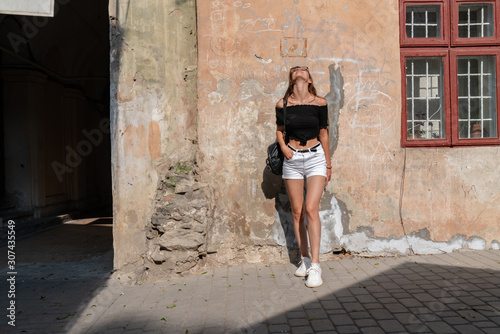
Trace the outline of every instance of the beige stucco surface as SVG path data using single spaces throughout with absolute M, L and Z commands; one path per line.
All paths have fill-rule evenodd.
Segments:
M 194 1 L 149 1 L 111 3 L 112 45 L 111 55 L 113 160 L 115 231 L 115 267 L 138 262 L 145 251 L 145 227 L 151 219 L 156 188 L 163 172 L 180 161 L 196 161 L 203 181 L 213 190 L 215 217 L 209 234 L 208 253 L 218 264 L 239 261 L 281 261 L 289 259 L 285 246 L 293 246 L 287 197 L 280 178 L 265 170 L 266 147 L 275 140 L 275 104 L 285 93 L 289 68 L 296 65 L 308 65 L 318 92 L 328 100 L 333 174 L 321 204 L 323 228 L 322 253 L 342 248 L 355 252 L 386 253 L 431 253 L 466 248 L 489 248 L 492 241 L 500 239 L 498 198 L 500 154 L 498 147 L 450 148 L 402 148 L 400 144 L 401 122 L 401 72 L 400 67 L 398 2 L 391 0 L 334 1 L 272 0 L 245 0 L 197 1 L 196 6 L 196 23 Z
M 320 95 L 327 95 L 330 111 L 333 177 L 322 202 L 324 242 L 324 251 L 340 246 L 355 251 L 384 252 L 408 251 L 409 245 L 416 252 L 434 252 L 444 249 L 464 248 L 473 235 L 484 239 L 486 248 L 492 240 L 500 239 L 498 196 L 498 147 L 424 149 L 402 148 L 400 144 L 401 82 L 399 47 L 398 1 L 265 1 L 198 1 L 199 53 L 199 157 L 207 178 L 214 186 L 221 217 L 213 241 L 229 247 L 241 243 L 248 245 L 277 245 L 282 239 L 283 217 L 274 214 L 281 201 L 267 195 L 269 184 L 279 188 L 280 180 L 265 172 L 266 146 L 273 142 L 275 134 L 274 104 L 283 96 L 287 83 L 288 68 L 297 65 L 309 66 Z M 460 235 L 457 245 L 450 241 L 455 235 Z M 252 255 L 247 257 L 255 260 L 266 257 Z M 338 72 L 342 80 L 342 87 L 337 84 Z

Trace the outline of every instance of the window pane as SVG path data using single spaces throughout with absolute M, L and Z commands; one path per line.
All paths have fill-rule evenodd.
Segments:
M 436 36 L 438 33 L 438 27 L 436 26 L 432 26 L 428 27 L 428 35 L 431 36 Z
M 407 104 L 407 138 L 412 139 L 437 139 L 445 137 L 445 115 L 444 108 L 443 61 L 441 57 L 414 57 L 406 59 Z
M 417 120 L 425 120 L 426 118 L 426 110 L 427 104 L 425 99 L 415 99 L 414 102 L 414 119 Z M 419 124 L 424 124 L 420 122 L 419 122 Z
M 470 37 L 480 37 L 480 30 L 478 26 L 470 25 L 472 26 L 467 27 L 468 30 L 469 28 Z
M 409 36 L 412 34 L 412 28 L 410 26 L 406 26 L 406 35 Z
M 465 121 L 459 121 L 459 137 L 462 138 L 468 138 L 469 130 L 469 123 Z
M 417 76 L 424 75 L 424 77 L 427 72 L 428 64 L 424 61 L 410 61 L 414 58 L 409 58 L 407 64 L 412 66 L 411 70 L 414 75 L 419 75 Z M 407 69 L 407 75 L 408 73 L 408 67 Z
M 496 109 L 494 104 L 492 103 L 483 103 L 483 115 L 484 119 L 496 119 Z M 493 101 L 492 98 L 491 101 Z
M 425 6 L 419 5 L 410 5 L 406 7 L 406 33 L 408 38 L 437 38 L 441 37 L 441 18 L 440 5 L 429 5 Z
M 458 104 L 459 112 L 459 119 L 468 119 L 469 117 L 468 99 L 467 97 L 461 98 L 459 96 L 459 106 Z
M 418 8 L 413 8 L 413 23 L 416 24 L 425 24 L 426 22 L 426 13 L 425 9 L 422 10 L 421 8 L 417 9 Z
M 497 137 L 496 120 L 492 121 L 484 121 L 482 131 L 483 131 L 482 136 L 483 138 L 492 137 Z
M 439 7 L 440 6 L 436 6 L 434 7 L 438 7 L 434 9 L 436 10 L 431 10 L 427 11 L 427 16 L 428 22 L 429 22 L 434 24 L 438 22 L 438 18 L 439 14 L 438 15 Z
M 410 121 L 408 122 L 413 121 L 413 105 L 411 100 L 407 100 L 407 120 Z
M 476 75 L 471 75 L 469 78 L 470 82 L 469 95 L 473 97 L 475 96 L 479 96 L 480 95 L 479 90 L 479 84 L 478 79 L 480 78 Z
M 460 10 L 460 6 L 459 8 L 459 22 L 467 22 L 468 20 L 468 11 L 464 10 Z
M 468 30 L 466 26 L 459 26 L 458 30 L 459 36 L 465 36 L 463 35 L 467 36 L 468 32 Z
M 466 64 L 468 64 L 469 69 L 467 71 L 469 72 L 463 72 L 466 73 L 470 73 L 475 74 L 479 73 L 480 64 L 479 59 L 469 58 Z
M 474 138 L 497 137 L 497 132 L 496 123 L 497 118 L 496 101 L 496 75 L 495 56 L 458 56 L 457 63 L 459 101 L 458 105 L 459 117 L 459 138 Z
M 494 35 L 494 26 L 493 5 L 489 3 L 472 3 L 468 4 L 459 4 L 459 20 L 458 24 L 459 32 L 459 38 L 466 38 L 489 37 Z
M 434 99 L 429 101 L 429 119 L 434 120 L 440 120 L 440 118 L 441 104 L 439 100 Z
M 482 88 L 483 96 L 491 97 L 491 96 L 495 95 L 496 90 L 496 86 L 491 84 L 493 83 L 491 82 L 492 78 L 488 75 L 484 75 L 482 79 Z M 493 68 L 493 73 L 495 73 L 494 70 Z
M 458 94 L 459 98 L 462 97 L 467 97 L 468 95 L 469 89 L 468 82 L 468 78 L 464 76 L 458 76 Z
M 414 26 L 413 29 L 413 38 L 423 38 L 427 37 L 426 32 L 427 32 L 426 27 L 422 26 Z
M 481 103 L 480 99 L 476 98 L 470 98 L 469 103 L 469 108 L 470 120 L 473 121 L 480 121 L 481 117 Z

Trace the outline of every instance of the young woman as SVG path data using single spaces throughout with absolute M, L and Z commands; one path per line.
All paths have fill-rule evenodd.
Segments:
M 319 255 L 321 235 L 321 224 L 319 216 L 319 206 L 321 197 L 326 186 L 331 177 L 331 166 L 328 133 L 328 118 L 327 103 L 325 99 L 317 95 L 308 67 L 302 66 L 291 67 L 289 74 L 289 85 L 284 98 L 276 103 L 277 130 L 276 134 L 283 153 L 285 157 L 283 165 L 283 177 L 291 203 L 295 236 L 301 252 L 301 263 L 294 275 L 301 277 L 307 277 L 306 286 L 315 287 L 322 285 L 321 270 L 319 260 Z M 286 104 L 286 139 L 283 113 L 284 100 Z M 309 255 L 308 234 L 312 257 Z M 307 218 L 308 226 L 306 230 L 304 218 Z M 304 184 L 306 189 L 304 199 Z

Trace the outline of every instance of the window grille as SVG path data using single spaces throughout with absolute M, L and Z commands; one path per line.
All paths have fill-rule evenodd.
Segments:
M 406 33 L 408 38 L 426 38 L 441 37 L 441 29 L 440 6 L 436 5 L 416 6 L 406 6 Z
M 407 139 L 439 139 L 445 137 L 444 103 L 443 82 L 443 60 L 439 57 L 417 57 L 413 58 L 407 58 L 406 66 L 407 98 Z
M 493 4 L 475 4 L 459 4 L 459 10 L 458 33 L 459 38 L 491 37 L 494 33 Z
M 495 56 L 458 56 L 457 61 L 458 91 L 459 131 L 460 138 L 476 138 L 497 137 L 496 122 L 496 75 Z

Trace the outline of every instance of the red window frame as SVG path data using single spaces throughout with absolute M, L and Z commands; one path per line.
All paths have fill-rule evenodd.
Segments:
M 405 147 L 428 147 L 451 146 L 451 121 L 449 116 L 450 108 L 450 86 L 448 83 L 450 82 L 449 63 L 449 53 L 447 49 L 429 49 L 419 48 L 417 49 L 409 49 L 401 50 L 401 70 L 403 75 L 402 86 L 402 93 L 405 101 L 402 105 L 401 130 L 401 145 Z M 406 67 L 406 59 L 413 57 L 443 57 L 443 71 L 444 75 L 443 79 L 444 97 L 445 129 L 445 138 L 441 139 L 411 139 L 407 138 L 407 123 L 408 119 L 407 114 L 407 104 L 406 100 L 407 92 Z
M 500 13 L 500 6 L 497 5 L 497 1 L 493 0 L 452 0 L 451 11 L 451 23 L 456 22 L 456 24 L 451 24 L 451 46 L 468 46 L 491 45 L 499 45 L 500 43 L 499 23 Z M 489 3 L 493 5 L 493 14 L 494 32 L 493 36 L 489 37 L 460 38 L 458 36 L 458 19 L 459 21 L 458 15 L 459 5 L 464 4 L 472 4 L 475 3 Z
M 448 9 L 449 5 L 447 0 L 400 0 L 400 43 L 402 47 L 423 46 L 445 46 L 449 45 L 450 39 L 449 27 L 450 25 L 449 11 Z M 411 38 L 406 36 L 406 7 L 413 5 L 440 5 L 441 21 L 441 38 Z
M 454 82 L 456 84 L 451 85 L 451 104 L 452 108 L 451 119 L 452 126 L 455 131 L 452 131 L 452 144 L 455 145 L 465 146 L 476 145 L 496 145 L 500 144 L 500 139 L 499 135 L 500 129 L 500 117 L 499 113 L 500 107 L 500 86 L 496 84 L 496 103 L 497 119 L 496 123 L 497 129 L 497 137 L 477 138 L 459 138 L 458 90 L 458 79 L 457 60 L 459 56 L 482 56 L 495 55 L 495 60 L 496 80 L 498 84 L 500 77 L 500 47 L 482 47 L 480 48 L 458 48 L 450 50 L 450 82 Z
M 439 147 L 500 145 L 500 139 L 500 0 L 399 0 L 400 28 L 400 44 L 402 84 L 401 146 L 406 147 Z M 484 138 L 459 138 L 458 90 L 457 56 L 495 55 L 496 77 L 496 90 L 497 136 Z M 407 139 L 407 120 L 406 61 L 407 57 L 443 57 L 445 128 L 446 139 Z M 465 3 L 493 3 L 494 27 L 495 31 L 493 37 L 477 38 L 458 38 L 458 6 Z M 406 33 L 406 9 L 408 5 L 441 5 L 442 38 L 407 38 Z

